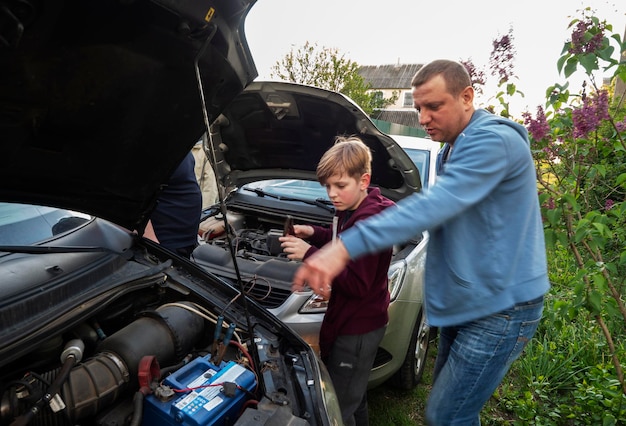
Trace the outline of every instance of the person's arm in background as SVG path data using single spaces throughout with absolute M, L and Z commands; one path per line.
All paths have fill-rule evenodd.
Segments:
M 143 236 L 157 243 L 159 243 L 158 238 L 157 238 L 152 225 L 152 222 L 149 220 L 146 226 Z

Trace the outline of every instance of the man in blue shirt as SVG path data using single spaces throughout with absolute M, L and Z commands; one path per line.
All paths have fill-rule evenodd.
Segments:
M 308 285 L 318 294 L 326 296 L 328 284 L 345 266 L 348 261 L 408 240 L 428 229 L 430 235 L 425 276 L 425 303 L 428 322 L 440 330 L 433 388 L 427 404 L 426 419 L 429 425 L 480 425 L 479 413 L 536 330 L 543 311 L 543 296 L 549 289 L 543 229 L 537 193 L 535 170 L 526 129 L 517 123 L 473 107 L 474 93 L 469 75 L 461 63 L 438 59 L 421 68 L 412 80 L 414 106 L 420 114 L 420 123 L 433 140 L 445 143 L 438 160 L 440 170 L 436 184 L 424 192 L 414 194 L 381 213 L 359 222 L 342 234 L 339 243 L 326 246 L 304 262 L 294 276 L 294 286 Z

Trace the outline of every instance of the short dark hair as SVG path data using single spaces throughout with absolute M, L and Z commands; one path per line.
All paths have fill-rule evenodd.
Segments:
M 445 82 L 448 93 L 454 96 L 459 95 L 466 87 L 471 86 L 471 79 L 467 70 L 463 64 L 451 60 L 439 59 L 431 62 L 421 67 L 414 76 L 411 82 L 411 87 L 418 87 L 424 84 L 434 77 L 441 74 Z

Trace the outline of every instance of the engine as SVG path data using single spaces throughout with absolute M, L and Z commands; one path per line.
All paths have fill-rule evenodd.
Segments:
M 0 425 L 170 425 L 249 425 L 272 424 L 249 419 L 259 417 L 246 412 L 271 412 L 296 424 L 308 424 L 294 415 L 287 394 L 296 395 L 289 371 L 298 374 L 291 364 L 297 358 L 292 355 L 282 357 L 277 337 L 271 333 L 256 333 L 254 341 L 260 365 L 256 365 L 247 348 L 246 332 L 219 314 L 208 312 L 201 305 L 188 301 L 174 301 L 161 304 L 152 310 L 145 307 L 146 295 L 136 295 L 58 336 L 52 338 L 15 364 L 11 377 L 3 377 L 0 383 Z M 270 387 L 259 394 L 259 375 L 267 375 Z M 104 331 L 113 327 L 116 331 L 109 335 Z

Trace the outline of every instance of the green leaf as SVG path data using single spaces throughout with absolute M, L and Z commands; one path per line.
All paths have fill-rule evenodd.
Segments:
M 599 69 L 598 65 L 597 56 L 593 53 L 589 53 L 587 54 L 581 55 L 580 59 L 580 63 L 585 69 L 587 74 L 590 75 L 595 71 Z
M 570 55 L 568 54 L 560 57 L 557 62 L 557 69 L 559 73 L 561 73 L 563 69 L 565 62 L 569 59 Z M 564 47 L 563 48 L 562 53 L 565 53 L 569 51 L 570 43 L 565 43 Z
M 510 96 L 514 95 L 516 90 L 516 85 L 512 83 L 508 83 L 506 87 L 507 89 L 507 94 Z
M 610 413 L 604 413 L 602 421 L 602 426 L 613 426 L 617 425 L 617 419 Z
M 607 45 L 607 47 L 603 49 L 598 52 L 598 57 L 607 62 L 612 62 L 612 56 L 615 50 L 613 46 L 609 45 Z
M 588 307 L 593 314 L 597 314 L 601 312 L 601 308 L 602 304 L 601 302 L 602 298 L 600 293 L 594 290 L 592 290 L 589 294 L 587 299 L 588 305 Z
M 546 216 L 550 224 L 555 225 L 559 223 L 561 217 L 561 213 L 562 213 L 561 209 L 552 209 L 546 211 Z
M 605 166 L 601 164 L 596 164 L 592 167 L 603 177 L 607 176 L 606 175 L 606 171 L 607 171 Z
M 577 243 L 578 243 L 584 239 L 588 234 L 588 232 L 587 228 L 581 227 L 580 227 L 576 229 L 574 237 L 574 241 Z
M 618 272 L 617 266 L 616 264 L 612 262 L 609 262 L 604 265 L 607 270 L 612 274 L 617 274 Z
M 601 235 L 607 238 L 611 238 L 612 237 L 612 233 L 611 231 L 606 225 L 601 223 L 596 222 L 592 224 L 600 234 Z
M 567 193 L 562 196 L 562 200 L 570 205 L 575 212 L 579 211 L 579 207 L 575 197 L 571 194 Z
M 564 71 L 565 78 L 569 77 L 576 71 L 578 63 L 578 59 L 575 57 L 570 57 L 567 61 Z
M 607 287 L 607 282 L 603 275 L 599 273 L 593 275 L 593 281 L 597 290 L 600 290 L 605 291 Z
M 546 246 L 550 249 L 553 249 L 555 245 L 556 241 L 556 235 L 554 231 L 554 230 L 548 228 L 544 230 L 544 234 L 545 242 Z
M 569 244 L 569 240 L 567 234 L 564 232 L 559 232 L 558 234 L 557 232 L 557 237 L 560 243 L 565 247 L 567 247 Z

